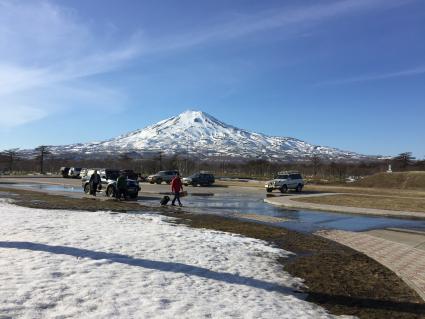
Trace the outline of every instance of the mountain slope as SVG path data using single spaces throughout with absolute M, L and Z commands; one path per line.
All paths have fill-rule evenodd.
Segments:
M 297 139 L 288 137 L 277 137 L 251 132 L 228 125 L 201 111 L 187 111 L 179 115 L 162 121 L 154 125 L 102 142 L 56 146 L 50 148 L 56 154 L 84 154 L 89 155 L 133 152 L 138 153 L 161 151 L 167 154 L 189 153 L 194 156 L 203 157 L 263 158 L 272 159 L 300 159 L 314 154 L 327 159 L 356 159 L 365 158 L 366 156 L 355 153 L 328 147 L 313 145 Z

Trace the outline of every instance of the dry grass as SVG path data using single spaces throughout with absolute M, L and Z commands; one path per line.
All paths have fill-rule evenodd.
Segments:
M 406 197 L 421 198 L 425 198 L 425 189 L 421 190 L 392 189 L 376 187 L 365 187 L 343 186 L 315 185 L 306 185 L 304 189 L 305 193 L 324 193 L 322 192 L 331 193 L 349 193 L 367 195 L 381 195 L 385 196 Z
M 309 197 L 293 199 L 295 201 L 322 204 L 353 207 L 370 208 L 402 211 L 425 212 L 425 198 L 411 198 L 405 197 L 383 196 L 373 196 L 353 194 L 342 194 L 340 195 L 332 195 L 316 197 Z
M 226 187 L 230 186 L 245 187 L 250 187 L 263 188 L 264 190 L 264 186 L 266 183 L 266 181 L 254 181 L 256 180 L 250 181 L 246 181 L 228 180 L 217 180 L 214 185 L 217 186 Z
M 398 189 L 425 190 L 425 171 L 411 171 L 407 172 L 380 173 L 367 177 L 354 183 L 354 186 L 363 187 L 393 188 Z

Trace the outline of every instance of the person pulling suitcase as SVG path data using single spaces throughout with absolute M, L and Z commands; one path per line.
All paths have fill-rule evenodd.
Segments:
M 178 172 L 177 174 L 173 179 L 171 183 L 171 190 L 174 195 L 174 197 L 172 201 L 172 206 L 175 206 L 175 201 L 177 200 L 179 204 L 180 208 L 181 207 L 183 206 L 180 200 L 180 191 L 184 192 L 183 191 L 183 185 Z

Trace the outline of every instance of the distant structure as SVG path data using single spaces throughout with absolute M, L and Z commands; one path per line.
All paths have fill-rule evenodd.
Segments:
M 387 173 L 392 173 L 393 172 L 392 169 L 391 164 L 389 164 L 388 167 Z

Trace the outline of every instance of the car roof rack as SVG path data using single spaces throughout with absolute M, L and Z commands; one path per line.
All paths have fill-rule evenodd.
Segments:
M 298 171 L 282 171 L 277 173 L 279 174 L 277 175 L 283 175 L 296 174 L 300 174 L 300 172 Z

